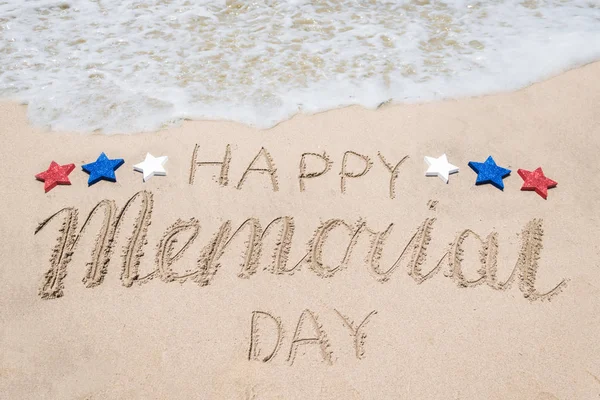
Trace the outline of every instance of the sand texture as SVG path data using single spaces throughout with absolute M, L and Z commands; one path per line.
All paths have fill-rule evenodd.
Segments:
M 600 163 L 600 63 L 595 63 L 513 93 L 420 105 L 383 106 L 375 112 L 353 107 L 310 116 L 298 116 L 265 132 L 228 122 L 185 122 L 181 127 L 150 134 L 108 136 L 49 132 L 29 126 L 24 105 L 0 104 L 0 182 L 1 298 L 0 391 L 6 399 L 519 399 L 595 399 L 600 397 Z M 490 185 L 477 186 L 468 161 L 483 161 L 491 154 L 499 165 L 512 170 L 503 192 Z M 117 183 L 100 182 L 90 187 L 80 165 L 94 161 L 101 152 L 126 161 L 117 171 Z M 47 193 L 33 175 L 45 170 L 53 159 L 60 164 L 76 163 L 69 186 L 61 185 Z M 522 180 L 516 170 L 539 168 L 559 184 L 543 199 L 534 192 L 521 191 Z M 438 177 L 425 177 L 425 156 L 437 157 L 444 153 L 460 170 L 446 186 Z M 148 153 L 168 156 L 167 176 L 156 176 L 145 183 L 133 167 Z

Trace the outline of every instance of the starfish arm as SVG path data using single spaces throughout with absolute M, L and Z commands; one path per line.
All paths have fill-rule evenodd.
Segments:
M 529 177 L 532 173 L 529 171 L 521 169 L 518 169 L 517 172 L 520 177 L 525 181 L 527 181 Z
M 424 161 L 425 159 L 425 161 L 428 165 L 429 166 L 430 166 L 435 163 L 436 159 L 432 157 L 425 156 Z
M 46 193 L 52 189 L 57 186 L 57 182 L 53 180 L 46 180 L 44 183 L 44 188 Z
M 91 173 L 92 168 L 93 170 L 93 165 L 96 163 L 90 163 L 82 165 L 82 170 L 88 173 Z
M 444 183 L 448 183 L 449 179 L 449 173 L 447 170 L 443 170 L 439 172 L 438 175 L 443 182 L 444 180 Z
M 63 176 L 59 178 L 55 181 L 59 184 L 66 185 L 70 185 L 71 183 L 68 177 L 67 176 Z
M 118 169 L 120 166 L 124 164 L 124 160 L 122 159 L 113 159 L 115 160 L 110 160 L 111 164 L 111 168 L 114 170 Z
M 459 172 L 459 167 L 456 166 L 451 164 L 448 164 L 449 169 L 449 173 L 451 174 Z
M 46 178 L 47 171 L 46 171 L 39 173 L 35 175 L 35 178 L 41 181 L 44 181 Z
M 483 164 L 484 163 L 474 162 L 472 161 L 468 163 L 468 166 L 476 172 L 478 173 L 481 168 L 482 168 Z
M 488 183 L 489 181 L 487 177 L 482 176 L 479 174 L 478 173 L 476 180 L 476 185 Z
M 114 170 L 110 170 L 103 174 L 102 173 L 102 177 L 105 179 L 115 182 L 116 180 L 116 176 Z
M 528 184 L 527 182 L 524 182 L 521 188 L 521 190 L 535 190 L 535 186 L 533 185 Z
M 537 186 L 535 190 L 542 198 L 547 199 L 547 187 L 545 186 Z
M 485 160 L 484 164 L 488 164 L 490 165 L 497 166 L 495 162 L 495 161 L 492 156 L 487 156 L 489 157 Z
M 69 165 L 60 166 L 60 173 L 58 174 L 57 181 L 60 184 L 71 184 L 68 175 L 72 172 L 76 165 L 72 164 L 67 164 Z
M 501 177 L 495 177 L 491 179 L 491 183 L 498 188 L 502 190 L 504 189 L 504 186 L 503 181 Z
M 75 169 L 75 164 L 69 164 L 64 167 L 66 167 L 65 171 L 67 176 L 68 175 Z
M 425 174 L 427 175 L 425 176 L 436 176 L 438 172 L 437 173 L 437 168 L 433 165 L 431 165 L 427 170 Z
M 166 175 L 166 171 L 164 167 L 161 165 L 157 165 L 155 169 L 154 168 L 154 172 L 156 175 L 160 175 L 162 176 Z
M 101 175 L 94 171 L 91 171 L 88 180 L 88 186 L 90 186 L 96 183 L 102 179 L 102 175 Z

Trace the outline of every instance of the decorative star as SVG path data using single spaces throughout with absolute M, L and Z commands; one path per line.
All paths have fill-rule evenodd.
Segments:
M 484 163 L 471 161 L 467 164 L 477 173 L 476 185 L 490 183 L 502 191 L 504 189 L 503 178 L 504 178 L 511 174 L 511 170 L 497 166 L 491 155 L 489 156 Z
M 120 167 L 124 163 L 124 159 L 109 159 L 103 151 L 95 162 L 86 164 L 82 166 L 82 170 L 90 174 L 88 181 L 88 187 L 103 179 L 113 182 L 116 182 L 116 177 L 114 171 Z
M 164 176 L 167 174 L 164 168 L 164 164 L 168 161 L 168 156 L 155 157 L 149 153 L 147 153 L 144 161 L 133 166 L 134 170 L 143 173 L 143 181 L 145 182 L 153 176 Z
M 444 154 L 437 158 L 425 156 L 425 161 L 429 167 L 424 175 L 429 176 L 437 176 L 447 184 L 449 179 L 449 174 L 457 173 L 459 170 L 459 168 L 449 163 L 446 154 Z
M 541 167 L 539 167 L 533 171 L 529 171 L 521 169 L 517 171 L 524 181 L 523 185 L 521 190 L 533 190 L 546 200 L 547 198 L 547 189 L 552 188 L 557 186 L 557 182 L 554 181 L 546 177 L 543 172 Z
M 44 188 L 46 193 L 55 187 L 59 184 L 64 185 L 70 185 L 71 183 L 68 176 L 74 169 L 76 165 L 72 164 L 60 165 L 54 161 L 52 161 L 48 169 L 35 175 L 36 179 L 44 182 Z

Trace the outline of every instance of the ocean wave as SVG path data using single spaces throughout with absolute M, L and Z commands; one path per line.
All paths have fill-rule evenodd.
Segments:
M 390 99 L 394 102 L 418 102 L 515 90 L 575 66 L 600 59 L 600 2 L 593 0 L 521 0 L 449 1 L 311 0 L 275 1 L 109 0 L 13 0 L 0 2 L 0 96 L 28 104 L 28 116 L 34 124 L 62 131 L 100 131 L 106 133 L 152 131 L 178 123 L 184 119 L 212 119 L 237 121 L 262 128 L 268 128 L 300 112 L 311 113 L 356 104 L 372 108 Z

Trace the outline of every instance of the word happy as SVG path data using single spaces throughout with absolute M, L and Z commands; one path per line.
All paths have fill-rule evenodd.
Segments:
M 306 181 L 326 175 L 332 168 L 333 162 L 326 152 L 320 153 L 303 153 L 300 158 L 298 179 L 299 189 L 302 192 L 306 190 Z M 365 176 L 373 166 L 373 160 L 368 156 L 351 151 L 347 151 L 343 154 L 340 170 L 340 191 L 345 194 L 347 181 Z M 256 172 L 267 175 L 273 191 L 279 191 L 279 182 L 278 175 L 273 158 L 266 148 L 262 147 L 250 163 L 242 175 L 236 186 L 240 190 L 250 175 Z M 224 186 L 229 185 L 229 171 L 232 158 L 231 147 L 228 143 L 222 160 L 200 161 L 198 156 L 199 146 L 195 146 L 192 157 L 188 183 L 193 185 L 198 167 L 204 167 L 209 166 L 216 167 L 220 169 L 218 180 L 219 185 Z M 395 164 L 390 163 L 378 152 L 378 158 L 390 174 L 389 183 L 389 198 L 395 198 L 395 183 L 399 173 L 399 168 L 409 157 L 405 156 Z M 350 168 L 348 164 L 352 159 L 362 165 L 357 168 Z M 308 170 L 308 162 L 318 164 L 314 169 Z

